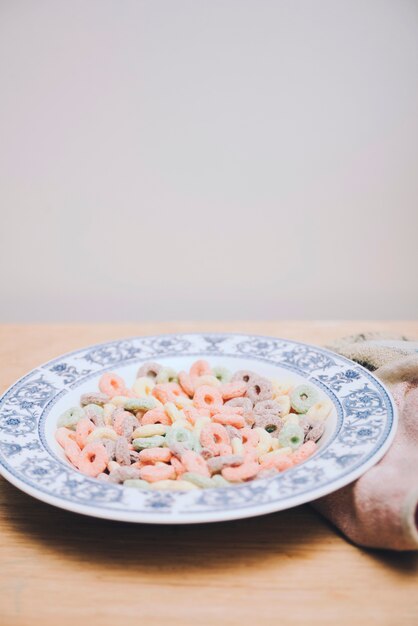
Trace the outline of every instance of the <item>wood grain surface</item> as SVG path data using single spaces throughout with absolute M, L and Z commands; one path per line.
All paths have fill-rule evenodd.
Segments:
M 262 517 L 224 523 L 183 526 L 150 526 L 114 522 L 86 517 L 57 509 L 27 496 L 0 478 L 0 626 L 104 625 L 109 626 L 153 625 L 188 626 L 262 624 L 377 624 L 401 626 L 418 624 L 418 553 L 397 553 L 361 549 L 347 542 L 340 533 L 307 505 Z M 55 356 L 96 342 L 130 336 L 175 331 L 241 331 L 285 337 L 323 345 L 340 336 L 360 331 L 386 331 L 418 337 L 418 322 L 359 322 L 272 322 L 132 324 L 128 325 L 66 325 L 0 326 L 0 385 L 1 391 L 30 369 Z

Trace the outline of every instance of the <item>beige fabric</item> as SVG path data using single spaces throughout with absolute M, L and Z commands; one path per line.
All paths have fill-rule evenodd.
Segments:
M 373 370 L 379 364 L 374 373 L 389 387 L 397 404 L 399 415 L 399 425 L 393 444 L 382 460 L 352 484 L 315 502 L 314 507 L 335 524 L 348 538 L 362 546 L 400 550 L 418 549 L 418 355 L 415 342 L 409 342 L 402 338 L 380 338 L 376 336 L 363 335 L 342 340 L 329 347 Z

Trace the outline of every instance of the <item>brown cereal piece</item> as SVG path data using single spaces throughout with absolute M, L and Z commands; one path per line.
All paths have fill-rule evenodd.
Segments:
M 133 464 L 139 460 L 139 452 L 138 452 L 134 450 L 130 450 L 130 459 Z
M 273 395 L 273 388 L 271 382 L 265 378 L 259 377 L 254 381 L 253 381 L 248 385 L 246 395 L 251 401 L 255 404 L 261 401 L 267 400 L 271 400 Z
M 106 394 L 97 392 L 92 392 L 88 393 L 82 394 L 80 398 L 80 402 L 81 406 L 85 406 L 89 404 L 96 404 L 101 407 L 105 404 L 111 401 L 110 397 Z
M 104 439 L 103 437 L 102 442 L 105 448 L 109 458 L 109 460 L 115 460 L 115 452 L 116 442 L 113 440 L 105 438 Z
M 254 407 L 254 412 L 255 416 L 259 415 L 263 415 L 266 413 L 270 413 L 275 416 L 281 417 L 281 408 L 278 402 L 274 400 L 265 400 L 256 403 Z
M 309 432 L 312 427 L 308 418 L 304 415 L 300 415 L 298 421 L 299 425 L 303 430 L 305 436 Z
M 232 382 L 237 382 L 237 381 L 246 383 L 247 384 L 252 384 L 255 380 L 259 378 L 259 375 L 249 370 L 239 370 L 232 376 L 231 381 Z
M 312 441 L 317 442 L 322 436 L 325 430 L 325 424 L 324 422 L 320 422 L 311 428 L 310 427 L 308 431 L 305 435 L 304 441 Z
M 138 378 L 143 377 L 147 377 L 155 380 L 163 367 L 163 366 L 155 362 L 147 362 L 141 366 L 138 370 L 136 377 Z
M 130 440 L 132 438 L 132 434 L 135 428 L 138 427 L 139 423 L 136 417 L 129 412 L 121 408 L 116 408 L 112 415 L 112 425 L 115 431 L 120 435 L 125 437 Z
M 246 421 L 247 425 L 251 427 L 254 423 L 253 404 L 250 398 L 246 397 L 240 397 L 236 398 L 229 399 L 225 404 L 225 406 L 237 407 L 241 407 L 243 410 L 243 416 Z
M 266 430 L 273 437 L 277 438 L 283 425 L 282 420 L 278 417 L 269 412 L 264 412 L 266 413 L 256 415 L 256 419 L 255 423 L 256 427 L 260 427 Z
M 136 468 L 132 467 L 120 467 L 113 470 L 109 473 L 109 482 L 116 483 L 122 483 L 126 480 L 131 479 L 135 479 L 140 478 L 140 470 Z
M 105 426 L 102 409 L 97 406 L 93 405 L 86 405 L 85 409 L 85 416 L 89 419 L 94 423 L 96 427 L 101 427 Z
M 131 416 L 130 418 L 126 416 L 122 424 L 123 435 L 126 439 L 131 440 L 134 429 L 138 426 L 138 421 L 135 416 Z
M 231 440 L 234 438 L 238 438 L 238 439 L 242 440 L 242 434 L 239 429 L 229 425 L 226 425 L 225 427 Z
M 130 466 L 131 462 L 130 451 L 128 445 L 127 439 L 123 436 L 119 436 L 115 442 L 115 458 L 118 463 L 123 466 Z
M 242 465 L 244 461 L 244 457 L 240 455 L 222 455 L 224 456 L 213 457 L 207 461 L 207 465 L 211 474 L 215 474 L 221 472 L 223 468 L 228 467 L 233 467 L 237 466 Z

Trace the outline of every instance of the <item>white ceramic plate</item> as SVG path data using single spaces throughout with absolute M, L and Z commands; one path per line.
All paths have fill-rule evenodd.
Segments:
M 83 514 L 117 520 L 147 523 L 193 523 L 229 520 L 259 515 L 284 509 L 316 499 L 352 482 L 380 459 L 388 448 L 394 436 L 397 420 L 395 405 L 385 387 L 365 369 L 342 357 L 320 348 L 288 340 L 266 337 L 231 334 L 179 334 L 135 338 L 101 344 L 64 355 L 33 370 L 10 387 L 0 399 L 0 470 L 4 477 L 24 492 L 53 505 Z M 272 378 L 292 378 L 296 381 L 309 381 L 332 401 L 334 408 L 317 453 L 304 463 L 269 479 L 261 479 L 231 487 L 192 491 L 183 493 L 143 491 L 103 482 L 86 477 L 69 465 L 54 437 L 58 417 L 65 409 L 77 404 L 81 394 L 96 389 L 99 377 L 104 371 L 116 371 L 132 384 L 139 365 L 145 361 L 154 360 L 178 369 L 187 369 L 196 358 L 204 358 L 214 365 L 224 365 L 232 370 L 249 369 Z

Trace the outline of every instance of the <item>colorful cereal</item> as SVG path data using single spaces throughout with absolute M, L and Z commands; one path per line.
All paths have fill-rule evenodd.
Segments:
M 233 484 L 264 478 L 268 479 L 305 461 L 318 449 L 318 442 L 323 435 L 332 406 L 311 384 L 295 384 L 291 381 L 270 380 L 246 369 L 233 373 L 223 367 L 211 366 L 205 359 L 192 363 L 189 371 L 180 371 L 152 362 L 144 363 L 139 369 L 131 387 L 117 374 L 113 372 L 104 373 L 99 380 L 99 392 L 84 393 L 80 399 L 80 406 L 67 409 L 57 420 L 56 439 L 68 461 L 77 469 L 88 476 L 140 490 L 144 489 L 178 491 L 228 487 Z

